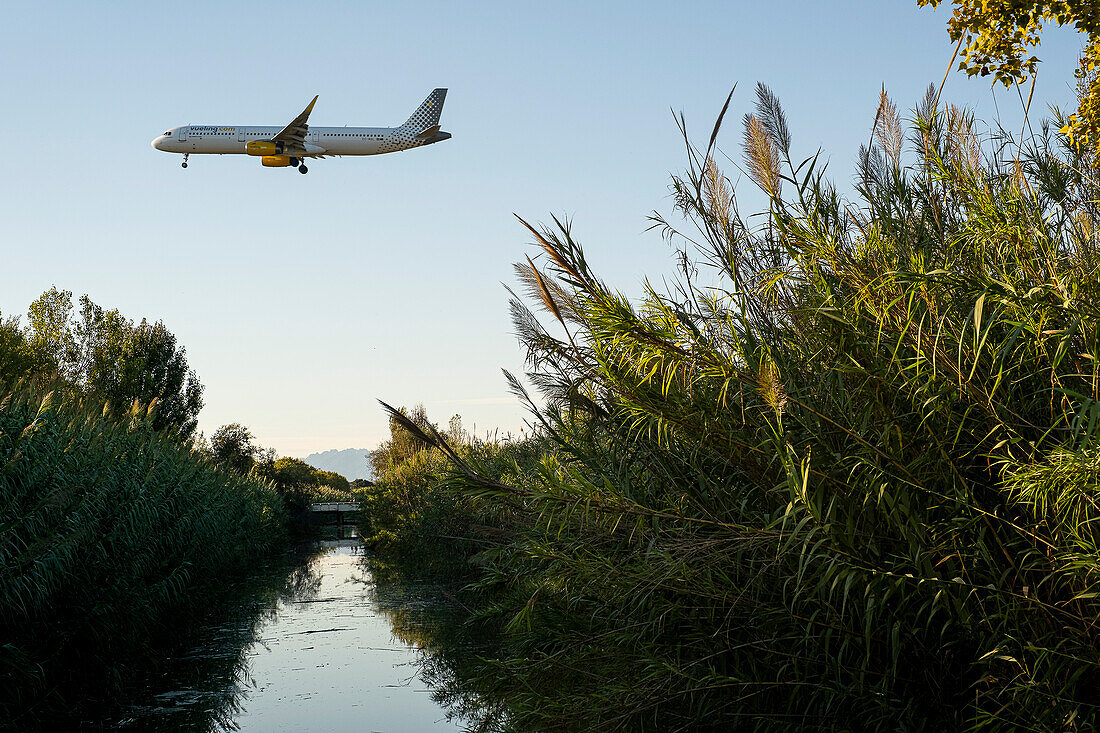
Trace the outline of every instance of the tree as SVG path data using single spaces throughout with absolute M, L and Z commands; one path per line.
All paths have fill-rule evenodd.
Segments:
M 91 369 L 102 370 L 105 365 L 118 362 L 122 358 L 124 338 L 133 329 L 133 324 L 116 309 L 108 311 L 96 304 L 85 294 L 80 298 L 81 308 L 80 321 L 72 328 L 79 360 L 74 365 L 74 371 L 85 380 Z
M 197 415 L 203 405 L 202 396 L 203 388 L 193 370 L 188 368 L 185 348 L 176 346 L 176 337 L 160 322 L 150 324 L 144 320 L 136 327 L 127 322 L 108 321 L 112 329 L 96 337 L 96 350 L 89 356 L 86 377 L 86 389 L 106 399 L 110 410 L 117 415 L 124 413 L 135 401 L 145 405 L 155 404 L 153 412 L 153 429 L 173 432 L 185 438 L 193 433 L 197 425 Z
M 314 470 L 314 481 L 316 485 L 327 486 L 343 491 L 347 491 L 350 486 L 349 482 L 346 478 L 337 472 L 320 470 Z
M 297 458 L 283 457 L 273 461 L 265 460 L 258 464 L 254 472 L 258 475 L 272 482 L 283 499 L 288 510 L 292 515 L 303 516 L 310 502 L 310 489 L 317 484 L 314 477 L 315 470 L 312 466 Z M 269 459 L 274 456 L 272 452 L 264 456 Z
M 53 286 L 29 305 L 27 327 L 20 330 L 18 319 L 0 319 L 0 379 L 13 380 L 30 377 L 51 380 L 72 391 L 105 401 L 107 412 L 118 418 L 125 414 L 136 402 L 148 408 L 154 430 L 173 433 L 184 439 L 191 438 L 197 426 L 197 416 L 203 405 L 201 383 L 186 361 L 186 351 L 162 322 L 150 323 L 144 319 L 136 325 L 116 310 L 105 310 L 83 294 L 79 319 L 74 319 L 72 293 Z
M 303 488 L 316 485 L 315 475 L 316 469 L 300 459 L 288 457 L 284 457 L 276 460 L 273 465 L 274 475 L 270 478 L 281 488 L 286 489 Z
M 379 476 L 405 462 L 421 451 L 426 450 L 425 446 L 404 428 L 392 415 L 390 421 L 390 439 L 382 442 L 377 449 L 370 453 L 370 461 Z M 420 428 L 437 430 L 437 427 L 428 420 L 424 406 L 420 403 L 410 410 L 403 407 L 400 412 Z
M 210 438 L 210 448 L 213 459 L 218 464 L 234 470 L 242 474 L 248 473 L 261 453 L 261 449 L 253 443 L 253 435 L 246 427 L 237 423 L 233 423 L 219 427 Z
M 28 309 L 28 327 L 26 333 L 27 342 L 40 361 L 51 371 L 63 378 L 70 378 L 74 376 L 70 367 L 75 358 L 77 350 L 70 323 L 70 316 L 72 309 L 72 292 L 67 290 L 62 291 L 52 286 L 31 304 Z
M 135 401 L 143 405 L 154 405 L 152 423 L 155 430 L 173 432 L 184 438 L 191 437 L 197 425 L 197 416 L 203 405 L 202 396 L 203 388 L 194 371 L 188 367 L 185 348 L 177 346 L 176 338 L 161 321 L 151 324 L 144 319 L 136 325 L 115 309 L 107 310 L 91 301 L 87 294 L 81 297 L 80 320 L 73 322 L 71 318 L 71 293 L 52 288 L 32 304 L 30 311 L 32 345 L 37 344 L 57 365 L 57 371 L 88 394 L 105 399 L 110 412 L 117 416 L 124 414 Z
M 958 67 L 971 75 L 993 75 L 995 80 L 1009 86 L 1022 83 L 1035 74 L 1039 58 L 1027 55 L 1029 47 L 1038 46 L 1044 22 L 1053 22 L 1060 26 L 1071 24 L 1087 37 L 1077 74 L 1079 82 L 1079 103 L 1076 113 L 1070 116 L 1062 130 L 1075 144 L 1095 151 L 1100 145 L 1100 59 L 1100 5 L 1094 0 L 1001 0 L 995 3 L 984 0 L 952 0 L 954 11 L 948 26 L 951 40 L 960 42 L 963 58 Z M 937 7 L 942 0 L 917 0 L 919 6 Z
M 72 292 L 52 286 L 29 306 L 28 325 L 21 335 L 24 343 L 20 345 L 16 336 L 17 322 L 10 320 L 2 324 L 0 339 L 0 373 L 12 376 L 43 373 L 55 376 L 86 395 L 106 400 L 108 412 L 119 418 L 136 402 L 151 407 L 152 425 L 157 431 L 169 431 L 183 438 L 192 436 L 197 425 L 197 416 L 203 405 L 201 383 L 186 361 L 186 351 L 161 321 L 151 324 L 144 319 L 136 325 L 116 310 L 106 310 L 82 295 L 79 321 L 73 318 Z M 22 370 L 18 375 L 10 370 Z
M 51 365 L 43 360 L 40 354 L 33 349 L 19 325 L 19 318 L 12 317 L 5 319 L 0 315 L 0 382 L 12 381 L 53 371 Z

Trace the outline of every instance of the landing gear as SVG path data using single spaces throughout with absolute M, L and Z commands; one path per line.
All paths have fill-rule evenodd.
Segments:
M 182 168 L 186 169 L 188 167 L 188 163 L 189 153 L 185 153 L 187 154 L 184 154 L 184 160 L 182 164 Z
M 298 166 L 299 173 L 303 174 L 307 174 L 308 170 L 307 166 L 303 163 Z

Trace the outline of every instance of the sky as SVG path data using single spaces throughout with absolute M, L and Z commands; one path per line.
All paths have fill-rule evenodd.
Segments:
M 520 433 L 528 416 L 509 392 L 501 371 L 523 372 L 523 353 L 507 316 L 511 265 L 536 252 L 514 213 L 536 223 L 567 215 L 597 274 L 628 294 L 675 271 L 672 252 L 657 234 L 645 231 L 650 212 L 672 213 L 668 177 L 685 163 L 673 113 L 683 113 L 693 136 L 704 142 L 731 87 L 738 85 L 720 144 L 730 156 L 727 173 L 737 182 L 741 115 L 750 110 L 756 81 L 778 93 L 789 119 L 796 153 L 807 156 L 822 148 L 832 175 L 845 187 L 860 143 L 866 143 L 883 84 L 902 109 L 912 109 L 929 83 L 941 83 L 954 47 L 946 35 L 949 7 L 917 9 L 915 0 L 724 2 L 530 2 L 302 3 L 189 2 L 13 3 L 4 10 L 6 31 L 0 50 L 0 129 L 7 143 L 0 161 L 0 315 L 17 315 L 53 284 L 137 319 L 162 320 L 177 337 L 206 390 L 199 428 L 207 434 L 232 421 L 249 426 L 259 444 L 293 457 L 341 447 L 372 448 L 388 436 L 388 423 L 376 399 L 399 405 L 424 404 L 432 420 L 444 425 L 456 413 L 477 435 Z M 451 141 L 390 155 L 313 161 L 306 176 L 243 156 L 193 156 L 185 171 L 178 156 L 151 149 L 152 138 L 181 124 L 285 125 L 319 94 L 310 122 L 316 125 L 398 126 L 435 86 L 450 88 L 441 121 Z M 1045 33 L 1031 114 L 1053 104 L 1071 107 L 1079 37 L 1065 28 Z M 1022 105 L 1015 90 L 993 92 L 989 79 L 951 73 L 942 97 L 1015 130 Z

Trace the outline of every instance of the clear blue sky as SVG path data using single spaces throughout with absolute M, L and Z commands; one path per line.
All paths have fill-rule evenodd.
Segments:
M 903 109 L 911 108 L 929 82 L 942 80 L 953 48 L 946 35 L 947 10 L 917 10 L 915 0 L 726 2 L 591 2 L 235 3 L 186 2 L 20 3 L 7 6 L 0 58 L 4 148 L 0 163 L 0 314 L 15 315 L 53 284 L 136 318 L 162 319 L 180 340 L 206 389 L 200 428 L 208 434 L 228 421 L 249 425 L 261 443 L 289 456 L 331 448 L 374 447 L 388 430 L 376 397 L 398 405 L 422 402 L 439 423 L 460 412 L 469 428 L 519 431 L 525 415 L 508 394 L 500 368 L 522 371 L 522 352 L 512 335 L 503 283 L 512 283 L 511 264 L 533 250 L 512 212 L 543 222 L 551 212 L 568 215 L 598 272 L 628 293 L 674 269 L 669 250 L 656 235 L 643 233 L 650 210 L 669 212 L 668 175 L 682 166 L 682 147 L 669 109 L 682 110 L 696 136 L 705 138 L 731 85 L 740 84 L 724 139 L 729 153 L 739 160 L 740 115 L 749 109 L 756 80 L 769 84 L 783 100 L 799 152 L 825 149 L 833 176 L 848 182 L 857 147 L 867 139 L 882 83 Z M 288 169 L 263 169 L 255 158 L 194 156 L 185 172 L 178 156 L 152 150 L 149 140 L 171 126 L 190 123 L 285 124 L 319 93 L 311 121 L 319 125 L 398 125 L 436 85 L 450 88 L 442 122 L 454 139 L 422 149 L 371 158 L 316 161 L 306 177 Z M 1072 103 L 1077 36 L 1057 30 L 1044 39 L 1033 110 Z M 944 96 L 991 119 L 995 112 L 989 81 L 952 74 Z M 996 94 L 1003 120 L 1018 126 L 1020 104 L 1014 92 Z

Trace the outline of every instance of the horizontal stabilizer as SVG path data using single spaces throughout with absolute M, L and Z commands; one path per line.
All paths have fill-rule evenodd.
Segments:
M 441 130 L 441 126 L 437 124 L 429 127 L 423 130 L 415 136 L 416 139 L 425 140 L 432 138 Z

